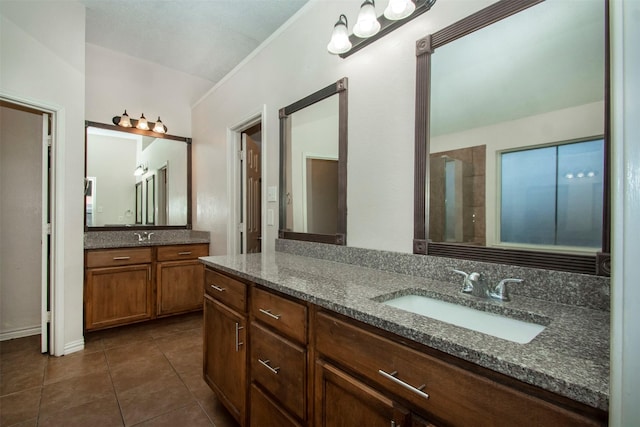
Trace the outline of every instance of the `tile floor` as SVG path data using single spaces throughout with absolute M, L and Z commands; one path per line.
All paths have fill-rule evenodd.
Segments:
M 39 336 L 30 337 L 0 342 L 0 426 L 63 426 L 67 427 L 78 426 L 100 427 L 105 426 L 195 426 L 236 427 L 235 422 L 202 379 L 202 313 L 200 312 L 86 334 L 84 351 L 61 357 L 43 356 L 39 351 Z

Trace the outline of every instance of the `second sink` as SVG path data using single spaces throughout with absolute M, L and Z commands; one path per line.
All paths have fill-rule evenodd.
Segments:
M 428 317 L 437 320 L 521 344 L 528 343 L 546 328 L 545 326 L 475 309 L 468 307 L 419 295 L 406 295 L 383 302 L 384 304 Z

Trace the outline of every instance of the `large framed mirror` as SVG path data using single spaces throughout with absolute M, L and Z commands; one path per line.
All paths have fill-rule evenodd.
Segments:
M 280 209 L 279 238 L 301 240 L 342 245 L 346 245 L 347 191 L 347 77 L 342 79 L 280 110 Z
M 609 176 L 608 172 L 609 142 L 608 5 L 605 0 L 502 0 L 417 42 L 416 128 L 414 253 L 602 275 L 609 275 L 610 251 Z
M 137 229 L 191 229 L 191 138 L 175 136 L 87 121 L 85 127 L 85 231 Z

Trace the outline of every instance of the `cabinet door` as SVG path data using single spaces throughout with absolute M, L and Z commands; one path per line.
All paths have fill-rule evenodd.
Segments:
M 147 264 L 120 267 L 98 268 L 88 269 L 85 285 L 85 326 L 87 330 L 99 329 L 144 320 L 151 319 L 153 314 L 151 280 L 151 266 Z
M 302 426 L 278 406 L 279 405 L 266 395 L 253 383 L 251 387 L 250 427 L 299 427 Z
M 205 297 L 204 304 L 204 335 L 203 374 L 206 381 L 216 393 L 222 402 L 241 425 L 245 425 L 245 404 L 248 385 L 246 379 L 247 368 L 246 349 L 246 317 L 235 312 L 209 297 Z
M 316 368 L 315 401 L 315 425 L 319 427 L 363 426 L 372 427 L 411 427 L 411 418 L 410 413 L 382 394 L 362 383 L 340 370 L 322 361 L 318 361 Z
M 202 284 L 204 280 L 204 265 L 197 260 L 182 261 L 162 262 L 157 263 L 156 277 L 157 289 L 157 312 L 158 316 L 173 314 L 201 309 L 203 301 Z

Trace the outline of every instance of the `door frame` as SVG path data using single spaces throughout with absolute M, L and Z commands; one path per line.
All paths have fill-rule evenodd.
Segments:
M 263 177 L 260 190 L 262 196 L 261 200 L 265 201 L 266 187 L 266 181 L 264 177 L 266 170 L 267 137 L 266 133 L 267 105 L 263 106 L 227 129 L 227 162 L 229 166 L 227 170 L 227 196 L 229 212 L 227 227 L 227 254 L 239 254 L 242 246 L 238 225 L 242 216 L 242 201 L 240 195 L 240 191 L 243 185 L 241 171 L 240 159 L 238 154 L 242 148 L 242 133 L 260 122 L 262 126 L 261 141 L 261 168 Z M 265 209 L 266 203 L 263 202 L 261 208 L 261 225 L 263 232 L 262 251 L 265 251 L 266 218 Z
M 49 327 L 49 340 L 48 353 L 57 356 L 65 354 L 64 331 L 64 289 L 63 285 L 64 261 L 64 238 L 57 238 L 57 236 L 64 236 L 63 224 L 56 219 L 63 216 L 63 205 L 56 202 L 59 198 L 63 199 L 64 191 L 64 178 L 57 173 L 57 171 L 64 171 L 63 157 L 65 136 L 65 122 L 66 116 L 64 107 L 14 95 L 0 90 L 0 99 L 7 102 L 33 109 L 51 115 L 51 153 L 49 179 L 49 206 L 51 230 L 49 252 L 49 310 L 50 314 Z M 41 304 L 46 304 L 46 296 L 43 294 Z

